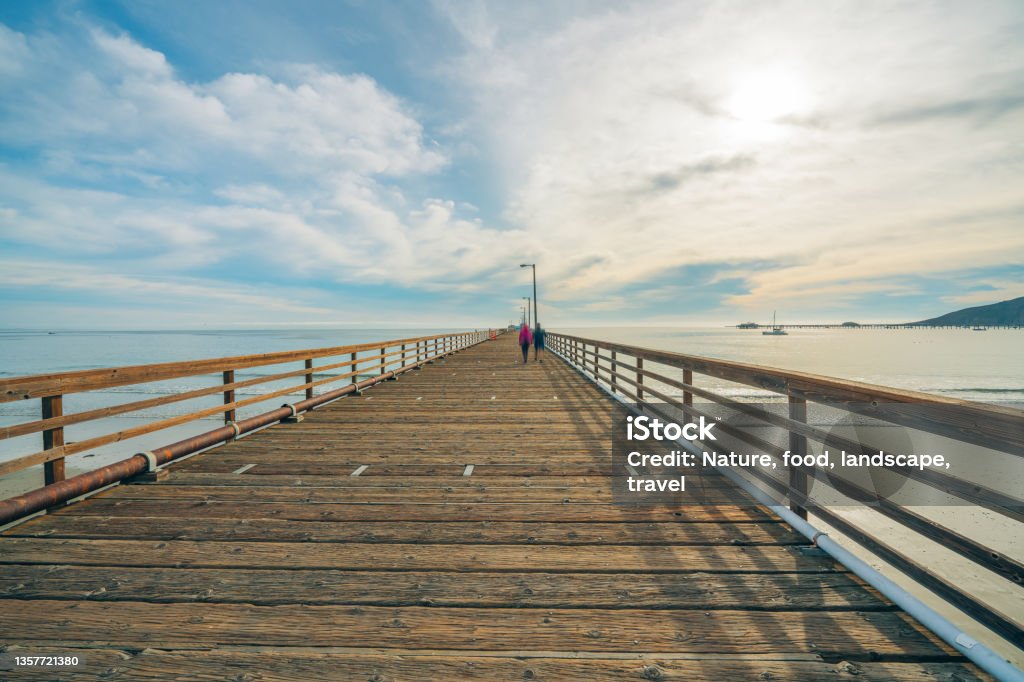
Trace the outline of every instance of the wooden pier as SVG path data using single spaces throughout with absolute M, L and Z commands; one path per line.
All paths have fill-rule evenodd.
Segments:
M 0 643 L 8 652 L 80 654 L 86 662 L 78 671 L 19 673 L 17 679 L 164 680 L 168 679 L 416 681 L 431 680 L 988 680 L 961 656 L 724 479 L 707 477 L 718 505 L 632 508 L 613 505 L 608 484 L 612 418 L 622 407 L 558 357 L 522 366 L 511 333 L 467 348 L 306 414 L 303 422 L 276 425 L 171 465 L 167 477 L 121 485 L 9 528 L 0 538 Z

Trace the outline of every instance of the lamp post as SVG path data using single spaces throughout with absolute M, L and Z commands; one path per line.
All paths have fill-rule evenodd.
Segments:
M 526 302 L 526 319 L 528 323 L 531 315 L 531 301 L 530 297 L 522 297 Z
M 533 280 L 533 326 L 536 330 L 537 320 L 537 303 L 536 280 L 536 263 L 531 264 L 521 264 L 520 268 L 530 267 L 532 268 Z

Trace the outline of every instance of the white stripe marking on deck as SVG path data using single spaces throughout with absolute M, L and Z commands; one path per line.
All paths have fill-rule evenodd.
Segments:
M 369 465 L 361 465 L 349 475 L 353 477 L 357 477 L 367 470 Z
M 629 473 L 633 476 L 637 476 L 638 474 L 637 470 L 633 467 L 627 464 L 625 467 Z
M 471 465 L 466 465 L 462 475 L 465 477 L 467 477 L 471 476 L 474 469 L 474 465 L 470 464 Z
M 256 466 L 256 463 L 252 463 L 243 466 L 236 470 L 231 473 L 235 474 L 242 474 L 246 472 Z

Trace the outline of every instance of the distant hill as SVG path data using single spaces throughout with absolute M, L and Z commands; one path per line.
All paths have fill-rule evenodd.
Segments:
M 967 308 L 953 312 L 934 318 L 911 324 L 925 326 L 1019 326 L 1024 325 L 1024 296 L 1009 300 L 987 305 Z

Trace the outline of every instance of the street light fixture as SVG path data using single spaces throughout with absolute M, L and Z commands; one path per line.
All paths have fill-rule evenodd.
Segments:
M 528 323 L 531 315 L 531 297 L 523 297 L 521 298 L 527 302 L 526 311 L 526 319 Z
M 536 279 L 536 263 L 530 264 L 521 264 L 520 268 L 531 267 L 533 272 L 533 326 L 536 330 L 537 322 L 537 302 Z

